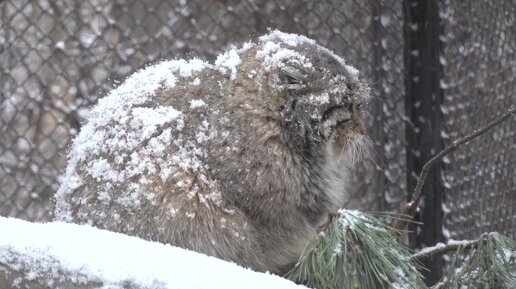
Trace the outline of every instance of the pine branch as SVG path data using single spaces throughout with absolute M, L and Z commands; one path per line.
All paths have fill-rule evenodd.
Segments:
M 341 209 L 337 214 L 330 215 L 330 219 L 307 247 L 296 265 L 286 276 L 290 280 L 302 283 L 312 288 L 323 289 L 345 288 L 362 289 L 376 288 L 380 289 L 395 288 L 410 288 L 419 289 L 426 288 L 420 272 L 422 268 L 420 264 L 412 260 L 408 249 L 400 244 L 393 229 L 373 215 L 360 212 Z
M 478 129 L 472 133 L 460 139 L 453 142 L 425 163 L 420 174 L 420 177 L 412 194 L 411 201 L 406 204 L 402 210 L 401 214 L 409 216 L 411 218 L 403 219 L 399 219 L 394 223 L 393 228 L 398 231 L 401 232 L 405 231 L 409 222 L 415 215 L 419 208 L 421 200 L 422 188 L 426 180 L 429 171 L 432 166 L 444 158 L 448 154 L 456 150 L 462 145 L 483 134 L 492 128 L 508 119 L 512 116 L 514 117 L 516 112 L 516 107 L 511 107 L 508 111 L 494 120 L 490 123 Z
M 438 283 L 430 288 L 434 289 L 478 288 L 503 289 L 512 289 L 516 288 L 516 242 L 506 237 L 495 232 L 482 234 L 478 240 L 469 246 L 459 247 L 453 257 L 449 266 L 442 279 Z
M 475 240 L 470 240 L 459 242 L 451 242 L 447 244 L 440 243 L 433 247 L 427 248 L 420 252 L 416 253 L 411 256 L 411 259 L 416 262 L 422 262 L 424 259 L 431 258 L 445 254 L 452 251 L 456 251 L 460 249 L 470 249 L 474 248 L 478 245 L 479 239 Z

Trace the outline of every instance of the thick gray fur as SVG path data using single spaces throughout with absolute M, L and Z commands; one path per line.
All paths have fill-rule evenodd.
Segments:
M 237 52 L 242 62 L 236 66 L 236 75 L 210 67 L 194 73 L 192 77 L 179 77 L 174 89 L 157 90 L 152 101 L 140 105 L 145 107 L 171 106 L 183 112 L 185 127 L 181 130 L 171 125 L 172 139 L 178 139 L 202 148 L 205 152 L 201 158 L 203 166 L 197 171 L 175 167 L 176 174 L 165 180 L 151 174 L 146 176 L 153 181 L 144 185 L 146 191 L 156 192 L 154 201 L 144 201 L 134 210 L 99 197 L 97 190 L 103 182 L 86 174 L 82 167 L 99 156 L 87 157 L 78 164 L 77 173 L 83 180 L 82 185 L 65 194 L 57 200 L 56 219 L 69 220 L 60 216 L 60 210 L 67 206 L 73 222 L 90 224 L 102 228 L 181 247 L 225 259 L 256 270 L 283 274 L 295 264 L 309 240 L 315 236 L 318 227 L 327 221 L 328 213 L 346 206 L 349 187 L 349 174 L 364 144 L 364 126 L 360 116 L 360 105 L 367 99 L 368 89 L 342 60 L 331 52 L 308 40 L 294 45 L 278 37 L 269 37 L 271 41 L 302 55 L 312 63 L 312 68 L 285 59 L 280 66 L 266 69 L 257 53 L 264 49 L 265 41 L 261 41 Z M 205 123 L 217 137 L 200 142 L 195 131 Z M 136 178 L 114 188 L 108 192 L 115 199 Z M 167 155 L 179 154 L 180 146 L 172 143 L 164 149 Z M 201 98 L 206 105 L 201 107 L 193 107 L 190 102 Z M 214 192 L 220 192 L 220 202 L 214 201 L 208 196 Z M 201 79 L 200 85 L 191 85 L 194 78 Z M 329 97 L 317 102 L 317 95 Z M 167 127 L 161 127 L 158 133 L 163 133 Z M 124 167 L 111 160 L 113 166 Z M 176 210 L 171 217 L 170 208 Z M 145 147 L 144 143 L 134 150 Z

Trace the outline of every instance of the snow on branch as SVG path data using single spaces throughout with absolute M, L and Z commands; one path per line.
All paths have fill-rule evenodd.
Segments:
M 424 259 L 428 258 L 432 258 L 463 248 L 473 248 L 479 243 L 479 239 L 475 240 L 466 240 L 458 241 L 450 240 L 447 244 L 439 243 L 434 246 L 425 248 L 422 250 L 412 255 L 411 258 L 412 260 L 421 262 Z
M 31 223 L 17 219 L 0 217 L 0 288 L 131 288 L 136 289 L 187 288 L 239 288 L 305 288 L 278 276 L 255 272 L 238 266 L 238 265 L 183 249 L 86 226 L 58 222 L 48 223 Z

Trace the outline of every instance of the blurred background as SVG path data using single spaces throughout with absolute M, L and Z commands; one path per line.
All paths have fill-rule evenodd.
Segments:
M 0 7 L 0 215 L 35 221 L 50 221 L 51 198 L 59 186 L 59 177 L 66 165 L 66 152 L 71 140 L 80 131 L 86 111 L 134 70 L 163 59 L 199 57 L 211 61 L 231 45 L 238 45 L 267 32 L 269 28 L 309 36 L 344 57 L 348 63 L 360 70 L 362 78 L 371 85 L 373 97 L 369 105 L 368 132 L 375 145 L 372 160 L 356 170 L 356 202 L 349 207 L 373 211 L 398 211 L 415 185 L 421 167 L 428 159 L 454 140 L 487 123 L 516 103 L 516 2 L 511 0 L 490 1 L 416 0 L 278 0 L 274 1 L 206 0 L 146 0 L 2 0 Z M 447 157 L 433 168 L 425 187 L 424 207 L 417 219 L 425 223 L 416 228 L 408 241 L 411 247 L 419 248 L 450 239 L 477 238 L 482 232 L 497 231 L 516 238 L 516 121 L 512 118 Z M 435 260 L 426 266 L 440 268 L 443 260 Z

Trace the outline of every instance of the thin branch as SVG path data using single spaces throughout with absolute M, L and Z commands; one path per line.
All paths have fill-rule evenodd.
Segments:
M 472 240 L 450 243 L 446 244 L 440 243 L 433 247 L 427 248 L 423 251 L 413 254 L 411 257 L 412 260 L 418 262 L 422 262 L 424 259 L 431 258 L 442 255 L 451 251 L 455 251 L 460 248 L 466 248 L 470 249 L 475 248 L 478 244 L 480 240 Z
M 411 217 L 397 220 L 392 227 L 400 232 L 407 230 L 408 220 L 413 219 L 419 207 L 421 200 L 422 189 L 429 171 L 432 166 L 443 158 L 448 154 L 454 151 L 465 143 L 483 134 L 495 126 L 506 120 L 512 116 L 515 116 L 516 107 L 511 107 L 507 112 L 500 116 L 490 123 L 485 126 L 478 129 L 472 133 L 460 139 L 455 141 L 429 160 L 423 167 L 418 181 L 412 195 L 411 201 L 407 203 L 400 213 Z

